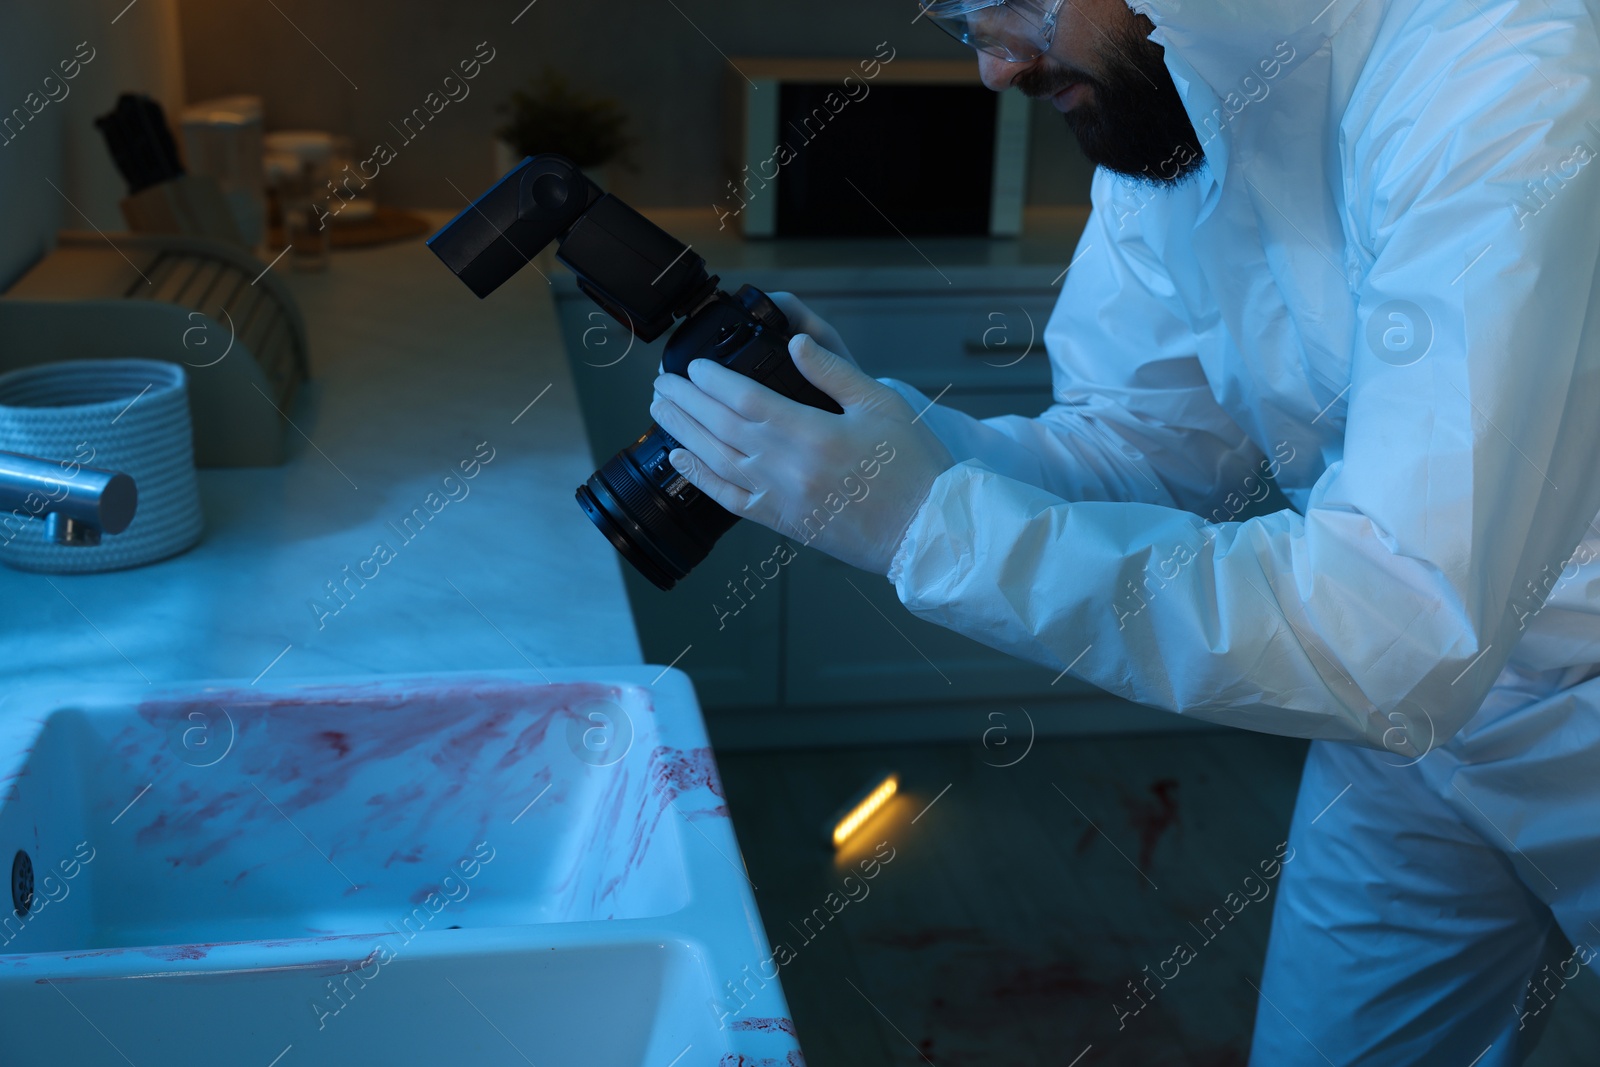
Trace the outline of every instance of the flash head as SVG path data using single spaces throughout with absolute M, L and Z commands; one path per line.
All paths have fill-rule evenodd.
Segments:
M 480 298 L 487 297 L 553 242 L 558 242 L 558 259 L 576 275 L 580 289 L 644 342 L 651 342 L 709 298 L 716 288 L 716 279 L 707 275 L 703 259 L 616 197 L 607 194 L 567 158 L 553 154 L 528 157 L 426 242 L 429 248 Z

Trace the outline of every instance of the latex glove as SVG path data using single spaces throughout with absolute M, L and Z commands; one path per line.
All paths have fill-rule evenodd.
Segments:
M 690 363 L 688 380 L 672 374 L 658 377 L 651 415 L 686 448 L 672 451 L 669 462 L 695 486 L 733 514 L 753 520 L 863 570 L 885 576 L 905 532 L 938 475 L 955 463 L 950 453 L 901 396 L 805 335 L 794 336 L 788 349 L 801 373 L 845 410 L 838 415 L 798 403 L 712 361 L 701 359 Z
M 859 362 L 854 358 L 837 330 L 791 293 L 785 292 L 774 292 L 767 294 L 785 315 L 789 322 L 791 335 L 804 334 L 810 336 L 822 348 L 847 360 L 851 365 L 859 367 Z

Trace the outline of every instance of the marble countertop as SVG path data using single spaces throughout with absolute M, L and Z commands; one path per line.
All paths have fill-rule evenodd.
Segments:
M 5 688 L 35 684 L 283 677 L 637 664 L 641 655 L 614 551 L 576 507 L 572 491 L 594 470 L 547 283 L 526 270 L 486 301 L 479 301 L 418 242 L 336 254 L 327 273 L 296 274 L 279 265 L 306 314 L 314 376 L 294 402 L 289 462 L 278 468 L 200 470 L 205 529 L 201 542 L 182 555 L 144 567 L 86 576 L 28 574 L 0 567 Z M 443 479 L 479 456 L 493 456 L 472 480 L 446 495 Z M 347 577 L 383 543 L 393 554 L 364 585 Z M 402 528 L 402 520 L 420 506 L 430 520 Z M 431 492 L 447 502 L 436 515 L 423 505 Z

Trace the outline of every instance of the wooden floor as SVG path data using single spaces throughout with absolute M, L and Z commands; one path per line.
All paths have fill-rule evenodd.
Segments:
M 739 838 L 809 1067 L 1045 1067 L 1108 1065 L 1218 1067 L 1246 1062 L 1273 897 L 1246 905 L 1227 925 L 1203 920 L 1277 852 L 1286 835 L 1305 747 L 1293 740 L 1233 732 L 1040 741 L 1014 766 L 1022 746 L 953 746 L 728 753 L 718 756 Z M 1600 983 L 1591 979 L 1564 990 L 1533 1064 L 1543 1067 L 1600 1062 Z M 836 858 L 822 836 L 835 809 L 882 768 L 899 771 L 905 791 L 863 831 L 861 842 Z M 1143 1008 L 1128 987 L 1170 956 L 1180 941 L 1197 953 L 1163 989 L 1151 980 Z M 880 862 L 869 881 L 860 866 L 876 852 Z

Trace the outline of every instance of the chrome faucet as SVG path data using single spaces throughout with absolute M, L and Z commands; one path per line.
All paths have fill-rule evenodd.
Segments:
M 131 524 L 137 505 L 137 490 L 134 480 L 125 473 L 87 467 L 70 460 L 54 461 L 0 450 L 0 543 L 9 543 L 18 531 L 17 520 L 44 518 L 47 535 L 55 544 L 85 546 L 100 544 L 102 533 L 119 534 Z

